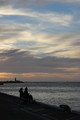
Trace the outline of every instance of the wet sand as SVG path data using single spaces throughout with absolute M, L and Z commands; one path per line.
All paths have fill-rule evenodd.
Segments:
M 59 109 L 55 106 L 52 107 L 38 102 L 30 103 L 25 103 L 19 98 L 14 96 L 8 95 L 1 93 L 0 94 L 0 119 L 3 120 L 80 120 L 80 114 L 78 114 L 63 112 L 63 111 Z

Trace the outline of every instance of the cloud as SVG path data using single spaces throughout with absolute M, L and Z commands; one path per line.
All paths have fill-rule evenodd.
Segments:
M 14 4 L 13 5 L 17 4 L 18 6 L 22 6 L 23 8 L 23 6 L 27 7 L 31 5 L 33 3 L 39 5 L 43 5 L 44 3 L 44 5 L 49 3 L 49 1 L 47 0 L 39 0 L 41 1 L 37 0 L 22 0 L 24 1 L 20 0 L 13 0 L 15 1 L 9 0 L 0 0 L 0 6 L 6 6 L 10 4 Z
M 0 0 L 0 7 L 11 6 L 17 6 L 21 8 L 29 8 L 34 6 L 32 5 L 41 6 L 53 3 L 55 2 L 60 3 L 60 2 L 65 3 L 80 3 L 80 0 L 13 0 L 15 1 L 11 0 Z
M 8 16 L 12 15 L 23 16 L 28 17 L 35 20 L 35 21 L 39 21 L 41 23 L 42 22 L 46 23 L 44 22 L 48 23 L 52 23 L 50 24 L 55 23 L 57 23 L 61 26 L 69 26 L 71 23 L 72 19 L 72 15 L 66 14 L 62 14 L 54 12 L 52 14 L 51 12 L 49 13 L 50 12 L 44 13 L 46 12 L 43 13 L 37 12 L 30 10 L 24 11 L 26 10 L 18 9 L 14 9 L 11 7 L 7 7 L 9 8 L 1 8 L 0 11 L 0 15 L 3 16 L 8 15 Z
M 24 4 L 24 6 L 28 4 L 28 5 L 32 5 L 33 3 L 37 5 L 42 6 L 47 4 L 51 2 L 51 0 L 50 1 L 48 0 L 23 0 L 23 3 L 22 0 L 16 0 L 15 2 L 19 5 L 23 6 Z
M 9 4 L 10 2 L 10 0 L 0 0 L 0 6 L 5 6 Z
M 5 80 L 14 80 L 15 76 L 16 76 L 18 80 L 28 81 L 26 82 L 30 81 L 34 81 L 38 82 L 45 81 L 47 82 L 48 80 L 48 82 L 53 81 L 51 82 L 56 81 L 64 81 L 62 80 L 69 81 L 79 81 L 79 74 L 73 74 L 75 75 L 71 74 L 67 74 L 59 73 L 61 74 L 53 73 L 0 73 L 0 79 L 4 81 Z M 77 76 L 77 80 L 76 78 Z
M 80 0 L 65 0 L 67 1 L 63 0 L 51 0 L 54 2 L 58 2 L 69 3 L 75 3 L 80 2 Z
M 22 52 L 18 49 L 14 49 L 12 50 L 7 50 L 1 53 L 0 52 L 0 56 L 8 56 L 6 57 L 18 55 L 20 54 L 20 55 L 25 53 L 26 52 Z
M 73 80 L 77 78 L 79 80 L 80 64 L 80 60 L 78 57 L 77 59 L 71 58 L 65 58 L 51 57 L 47 56 L 49 57 L 39 58 L 41 59 L 33 57 L 29 51 L 23 51 L 19 49 L 15 49 L 11 50 L 5 51 L 2 53 L 0 53 L 0 56 L 4 58 L 8 57 L 7 58 L 5 61 L 0 61 L 0 76 L 1 76 L 0 78 L 4 78 L 2 77 L 4 76 L 8 76 L 3 79 L 7 78 L 17 76 L 21 78 L 24 78 L 24 80 L 28 79 L 32 79 L 32 80 L 36 78 L 36 79 L 40 78 L 39 79 L 43 78 L 42 79 L 48 78 L 46 79 L 50 80 L 48 79 L 52 79 L 54 78 L 58 80 L 58 78 L 63 79 L 73 79 Z M 6 72 L 7 70 L 7 74 Z
M 13 0 L 15 1 L 11 0 L 0 0 L 0 6 L 15 6 L 16 5 L 20 7 L 26 7 L 24 8 L 32 7 L 32 4 L 39 5 L 37 6 L 42 6 L 47 4 L 51 2 L 51 0 L 50 1 L 48 0 L 22 0 L 24 1 L 20 0 Z
M 80 57 L 79 54 L 77 54 L 80 48 L 79 45 L 77 48 L 76 44 L 74 47 L 73 43 L 76 42 L 77 44 L 78 39 L 79 41 L 80 35 L 78 34 L 71 33 L 59 34 L 45 34 L 47 33 L 43 34 L 33 34 L 27 31 L 28 32 L 23 32 L 22 35 L 21 33 L 17 39 L 18 40 L 22 40 L 24 37 L 24 41 L 26 42 L 30 41 L 29 42 L 35 41 L 33 42 L 35 43 L 27 47 L 31 49 L 31 46 L 33 49 L 33 45 L 35 50 L 36 45 L 39 46 L 37 47 L 46 45 L 49 47 L 45 48 L 37 49 L 38 51 L 38 55 L 42 54 L 47 55 L 51 54 L 52 56 L 56 55 L 57 56 L 68 57 L 72 58 L 70 57 L 77 58 L 75 57 Z M 27 46 L 27 43 L 26 44 Z
M 14 59 L 13 58 L 18 56 L 18 57 L 22 55 L 23 58 L 24 56 L 29 54 L 30 56 L 30 52 L 29 51 L 25 51 L 24 49 L 24 51 L 19 49 L 14 49 L 12 50 L 2 50 L 2 52 L 0 52 L 0 61 L 3 62 L 1 61 L 6 61 L 10 59 Z
M 8 50 L 14 49 L 12 48 L 26 50 L 31 51 L 31 54 L 37 57 L 52 56 L 64 57 L 75 58 L 80 58 L 80 52 L 79 54 L 80 47 L 79 43 L 80 35 L 79 33 L 62 33 L 58 34 L 44 33 L 38 33 L 36 32 L 37 28 L 35 31 L 35 33 L 29 30 L 28 31 L 26 26 L 26 28 L 23 27 L 27 25 L 26 24 L 21 25 L 17 24 L 14 24 L 10 25 L 4 25 L 4 29 L 3 26 L 1 26 L 0 31 L 1 35 L 0 36 L 0 48 L 1 52 L 3 50 L 9 49 Z
M 55 71 L 56 68 L 64 68 L 68 67 L 66 68 L 71 67 L 71 68 L 74 67 L 78 67 L 80 63 L 80 58 L 64 58 L 52 57 L 48 56 L 43 58 L 37 58 L 31 55 L 31 52 L 27 51 L 23 50 L 25 51 L 23 51 L 19 49 L 15 49 L 11 50 L 8 50 L 0 53 L 0 57 L 6 57 L 9 59 L 5 61 L 3 61 L 3 64 L 7 64 L 6 65 L 12 67 L 10 66 L 16 67 L 17 66 L 21 68 L 22 66 L 24 69 L 25 71 L 23 72 L 29 72 L 27 71 L 32 72 L 38 72 L 36 71 L 40 72 L 45 70 L 47 73 L 47 69 L 43 69 L 45 68 L 49 68 L 51 69 L 50 73 L 52 71 L 53 73 L 52 69 Z M 26 67 L 29 68 L 36 68 L 34 69 L 26 69 Z M 21 71 L 24 70 L 22 69 L 18 69 Z M 13 65 L 8 65 L 11 64 Z M 5 67 L 5 65 L 3 66 Z M 41 67 L 41 71 L 40 69 Z M 15 66 L 14 65 L 15 63 Z

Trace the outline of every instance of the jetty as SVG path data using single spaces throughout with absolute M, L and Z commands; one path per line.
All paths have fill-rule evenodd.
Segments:
M 48 105 L 37 101 L 35 101 L 31 103 L 26 103 L 18 97 L 9 95 L 2 93 L 0 93 L 0 119 L 5 120 L 80 120 L 80 114 L 72 111 L 71 112 L 65 111 L 64 113 L 63 109 L 60 108 L 60 107 Z
M 2 81 L 0 81 L 0 85 L 6 84 L 9 83 L 25 83 L 22 81 L 18 80 L 15 78 L 14 80 Z
M 0 81 L 0 85 L 3 85 L 4 83 Z

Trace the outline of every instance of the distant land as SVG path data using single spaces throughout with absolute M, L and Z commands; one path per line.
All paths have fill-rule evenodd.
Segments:
M 3 85 L 5 83 L 25 83 L 23 81 L 17 80 L 16 77 L 14 81 L 10 80 L 6 81 L 0 81 L 0 85 Z

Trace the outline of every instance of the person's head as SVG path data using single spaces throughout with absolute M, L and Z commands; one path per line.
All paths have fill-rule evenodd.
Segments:
M 21 92 L 23 89 L 24 88 L 20 88 Z
M 26 86 L 25 91 L 28 91 L 27 87 Z

